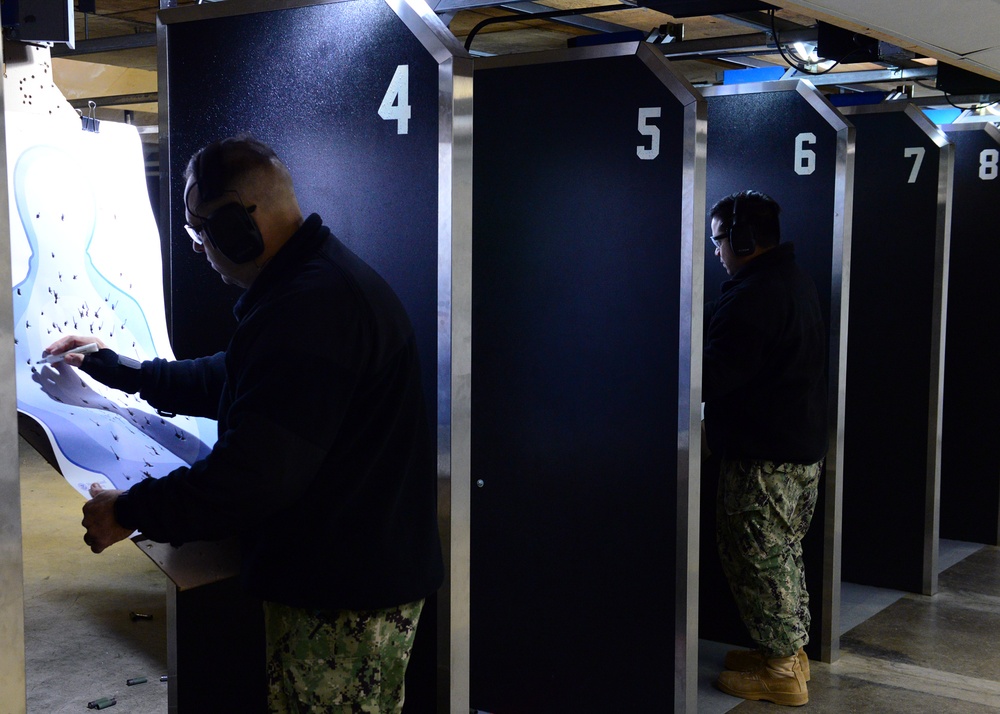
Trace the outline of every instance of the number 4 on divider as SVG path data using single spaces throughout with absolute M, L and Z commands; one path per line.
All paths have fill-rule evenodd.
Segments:
M 397 135 L 408 134 L 408 122 L 411 116 L 411 109 L 408 98 L 408 64 L 398 65 L 386 91 L 378 111 L 379 116 L 386 121 L 397 121 Z

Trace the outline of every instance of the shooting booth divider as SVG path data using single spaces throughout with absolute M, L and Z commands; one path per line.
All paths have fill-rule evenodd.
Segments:
M 697 521 L 701 304 L 701 253 L 703 249 L 704 102 L 655 50 L 641 42 L 476 60 L 475 120 L 471 481 L 471 707 L 489 712 L 620 711 L 625 700 L 629 709 L 696 711 L 697 637 L 693 604 L 697 597 Z
M 910 104 L 897 103 L 849 107 L 843 110 L 856 129 L 856 140 L 845 424 L 844 428 L 842 566 L 844 581 L 931 595 L 937 591 L 941 413 L 944 372 L 944 319 L 954 147 L 920 109 Z
M 842 435 L 846 357 L 846 330 L 850 244 L 854 138 L 853 128 L 811 84 L 802 80 L 711 87 L 703 90 L 708 103 L 708 138 L 706 196 L 708 204 L 744 188 L 762 191 L 780 203 L 782 240 L 794 242 L 797 263 L 814 279 L 829 330 L 828 397 L 829 444 L 816 511 L 803 545 L 812 618 L 808 651 L 811 657 L 833 662 L 839 649 L 841 491 Z M 715 548 L 715 507 L 719 470 L 717 454 L 702 464 L 702 542 L 699 631 L 701 639 L 752 646 L 734 605 Z M 716 299 L 728 275 L 710 251 L 705 254 L 705 303 Z
M 222 137 L 248 133 L 272 146 L 290 170 L 304 213 L 318 212 L 337 237 L 385 277 L 404 304 L 416 332 L 429 417 L 438 429 L 439 484 L 452 476 L 452 379 L 468 392 L 468 334 L 452 354 L 452 331 L 469 320 L 452 309 L 468 312 L 467 258 L 471 236 L 471 59 L 423 0 L 351 0 L 343 1 L 215 3 L 163 10 L 158 18 L 160 122 L 160 155 L 167 158 L 161 186 L 161 220 L 169 247 L 168 313 L 172 342 L 179 357 L 192 357 L 223 350 L 236 324 L 230 310 L 236 297 L 192 250 L 184 229 L 184 170 L 194 151 Z M 436 711 L 436 666 L 449 666 L 448 638 L 450 617 L 463 617 L 468 577 L 466 521 L 442 524 L 447 552 L 451 538 L 459 541 L 452 580 L 460 606 L 450 613 L 448 591 L 426 602 L 408 673 L 406 712 Z M 199 682 L 196 666 L 189 664 L 182 688 L 171 700 L 208 711 L 218 688 L 212 666 L 206 666 Z M 463 518 L 463 512 L 446 501 L 439 505 L 443 517 Z M 456 467 L 468 462 L 459 437 Z M 228 698 L 221 709 L 245 711 Z M 191 606 L 194 615 L 208 604 L 199 601 Z M 452 270 L 458 273 L 454 297 L 452 290 Z M 204 664 L 213 652 L 196 653 Z M 239 652 L 227 643 L 227 658 Z M 462 487 L 441 492 L 462 495 Z M 177 592 L 178 610 L 186 593 Z
M 0 343 L 0 373 L 8 376 L 0 382 L 0 404 L 5 405 L 0 417 L 0 582 L 4 583 L 0 596 L 0 638 L 4 643 L 0 657 L 0 682 L 4 683 L 5 704 L 13 711 L 25 711 L 24 582 L 18 428 L 16 406 L 13 301 L 12 292 L 4 290 L 0 299 L 0 331 L 5 337 Z M 7 162 L 6 134 L 7 130 L 6 107 L 7 98 L 4 86 L 0 84 L 0 192 L 0 225 L 10 226 L 9 184 Z M 0 285 L 12 285 L 10 230 L 0 230 Z M 0 51 L 4 40 L 0 37 Z
M 996 456 L 994 437 L 1000 430 L 1000 382 L 991 368 L 1000 352 L 1000 329 L 994 308 L 996 267 L 1000 262 L 1000 245 L 986 217 L 1000 201 L 1000 129 L 989 123 L 962 123 L 942 126 L 948 139 L 955 145 L 955 160 L 947 306 L 946 346 L 942 437 L 940 531 L 942 538 L 1000 546 L 1000 469 Z

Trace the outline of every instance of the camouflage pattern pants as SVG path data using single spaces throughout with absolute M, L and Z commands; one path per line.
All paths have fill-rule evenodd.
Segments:
M 384 714 L 401 712 L 404 699 L 404 678 L 418 621 L 424 600 L 402 606 L 374 611 L 332 611 L 299 609 L 265 601 L 265 615 L 269 709 L 272 714 Z
M 773 463 L 769 461 L 722 459 L 717 506 L 717 541 L 722 565 L 743 621 L 760 649 L 770 657 L 790 656 L 807 643 L 810 620 L 801 542 L 809 526 L 815 508 L 822 462 L 810 465 Z

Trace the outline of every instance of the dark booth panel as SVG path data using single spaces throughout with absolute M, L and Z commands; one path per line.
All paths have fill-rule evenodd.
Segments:
M 681 485 L 698 479 L 681 444 L 692 421 L 690 338 L 700 326 L 700 310 L 693 310 L 690 254 L 693 226 L 703 227 L 702 207 L 694 208 L 704 174 L 694 165 L 698 113 L 704 108 L 691 89 L 671 74 L 661 55 L 635 44 L 476 62 L 474 193 L 471 581 L 471 707 L 490 712 L 633 711 L 693 706 L 697 663 L 684 661 L 685 640 L 693 637 L 676 613 L 686 610 L 684 548 L 687 519 Z
M 946 222 L 952 175 L 953 149 L 941 131 L 915 106 L 897 104 L 847 108 L 846 112 L 856 131 L 855 174 L 851 253 L 846 405 L 844 433 L 842 575 L 846 581 L 931 595 L 937 589 L 936 524 L 943 353 L 943 288 L 947 274 L 944 259 L 950 227 Z
M 184 229 L 183 171 L 193 151 L 221 137 L 249 133 L 273 146 L 292 173 L 303 213 L 318 212 L 336 235 L 378 271 L 401 297 L 417 332 L 430 414 L 435 411 L 437 325 L 439 62 L 383 0 L 354 0 L 311 6 L 220 16 L 226 8 L 201 13 L 197 22 L 181 21 L 195 15 L 178 8 L 165 26 L 166 89 L 170 147 L 160 153 L 170 158 L 165 191 L 171 240 L 170 325 L 173 349 L 179 357 L 195 357 L 225 349 L 236 323 L 231 308 L 240 293 L 224 285 L 202 256 L 193 252 Z M 394 93 L 400 66 L 405 68 L 410 120 L 382 119 L 379 106 Z
M 239 293 L 223 285 L 202 256 L 194 253 L 184 231 L 183 172 L 190 155 L 200 147 L 225 136 L 249 133 L 273 146 L 292 173 L 303 213 L 317 212 L 344 243 L 375 268 L 400 296 L 417 334 L 428 413 L 433 421 L 449 419 L 446 397 L 439 408 L 438 359 L 450 362 L 450 336 L 445 332 L 440 353 L 438 289 L 439 241 L 448 244 L 451 221 L 439 221 L 439 211 L 451 211 L 450 196 L 442 196 L 438 186 L 468 184 L 468 177 L 443 176 L 452 168 L 441 156 L 450 149 L 451 122 L 468 118 L 451 114 L 457 75 L 471 76 L 471 61 L 451 58 L 464 54 L 439 21 L 402 1 L 352 0 L 337 2 L 236 5 L 224 3 L 184 7 L 160 12 L 160 96 L 166 98 L 165 130 L 161 132 L 161 155 L 169 158 L 162 185 L 161 222 L 170 241 L 168 317 L 174 352 L 180 357 L 194 357 L 224 349 L 236 324 L 231 309 Z M 436 712 L 436 603 L 433 597 L 424 609 L 408 674 L 406 713 Z
M 841 282 L 843 256 L 849 237 L 850 196 L 852 128 L 812 85 L 795 81 L 729 86 L 705 90 L 708 107 L 706 209 L 725 196 L 743 189 L 761 190 L 780 204 L 782 241 L 794 243 L 797 262 L 813 277 L 830 333 L 829 394 L 835 397 L 839 390 L 839 367 L 843 358 L 840 326 L 842 305 Z M 839 478 L 837 423 L 841 405 L 831 397 L 829 411 L 830 446 L 815 514 L 803 545 L 812 616 L 809 655 L 828 661 L 836 656 L 839 640 L 837 628 L 840 577 L 833 565 L 835 548 L 839 548 L 839 517 L 836 494 Z M 750 644 L 719 563 L 715 533 L 715 509 L 720 464 L 716 455 L 702 463 L 701 553 L 699 637 L 734 644 Z M 710 242 L 706 241 L 705 304 L 717 298 L 727 275 Z
M 944 125 L 948 139 L 956 145 L 948 287 L 941 476 L 941 538 L 1000 545 L 1000 467 L 997 460 L 994 435 L 1000 432 L 1000 383 L 992 368 L 1000 351 L 1000 324 L 995 307 L 996 266 L 1000 264 L 1000 246 L 989 218 L 1000 201 L 1000 130 L 988 123 Z

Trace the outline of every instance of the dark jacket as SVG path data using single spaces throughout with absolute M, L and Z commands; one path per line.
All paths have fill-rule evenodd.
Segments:
M 219 438 L 208 458 L 161 478 L 137 483 L 115 506 L 119 520 L 156 541 L 178 543 L 240 535 L 243 556 L 242 577 L 248 591 L 264 599 L 301 607 L 367 609 L 390 607 L 426 597 L 440 585 L 443 575 L 436 516 L 436 455 L 427 422 L 413 331 L 403 308 L 392 290 L 374 271 L 336 239 L 314 213 L 269 263 L 234 307 L 239 325 L 225 353 L 195 360 L 143 362 L 141 396 L 160 410 L 218 418 Z
M 816 463 L 825 456 L 827 447 L 826 392 L 827 336 L 815 285 L 796 264 L 792 244 L 781 244 L 749 261 L 737 274 L 723 284 L 722 295 L 706 311 L 706 330 L 703 365 L 703 398 L 705 402 L 705 426 L 711 451 L 724 457 L 770 460 L 781 463 Z

